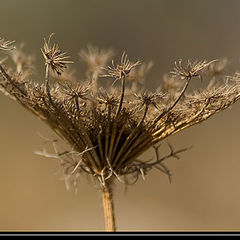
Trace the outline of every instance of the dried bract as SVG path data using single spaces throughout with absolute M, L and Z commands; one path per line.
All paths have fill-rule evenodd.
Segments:
M 15 41 L 16 40 L 11 41 L 7 40 L 7 41 L 2 38 L 0 38 L 0 50 L 3 50 L 10 51 L 16 48 L 12 45 Z

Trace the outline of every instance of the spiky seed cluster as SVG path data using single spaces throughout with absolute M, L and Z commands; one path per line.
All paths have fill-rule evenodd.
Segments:
M 155 168 L 171 177 L 171 173 L 163 162 L 170 157 L 179 158 L 178 154 L 187 149 L 175 151 L 169 145 L 170 153 L 164 157 L 160 157 L 158 144 L 167 137 L 184 129 L 205 120 L 214 114 L 230 106 L 240 98 L 240 75 L 236 75 L 218 86 L 212 83 L 207 88 L 191 93 L 186 92 L 192 78 L 201 75 L 201 71 L 210 66 L 214 61 L 189 62 L 184 66 L 181 60 L 176 63 L 172 75 L 181 77 L 183 85 L 177 85 L 178 96 L 174 95 L 165 89 L 164 95 L 161 90 L 154 93 L 148 91 L 135 89 L 136 91 L 131 94 L 124 94 L 129 87 L 125 82 L 131 71 L 140 64 L 139 62 L 131 63 L 124 52 L 120 61 L 116 66 L 112 61 L 112 65 L 105 69 L 105 76 L 112 77 L 121 85 L 121 91 L 119 95 L 113 91 L 113 87 L 106 89 L 99 88 L 96 84 L 94 89 L 91 84 L 87 85 L 82 83 L 68 83 L 48 85 L 48 81 L 43 85 L 29 81 L 22 83 L 18 77 L 12 78 L 0 64 L 0 90 L 21 104 L 43 120 L 62 138 L 66 140 L 71 147 L 70 151 L 59 151 L 54 140 L 53 144 L 56 154 L 50 156 L 43 151 L 43 155 L 58 158 L 65 171 L 66 178 L 75 184 L 78 177 L 83 173 L 89 174 L 103 186 L 117 178 L 120 182 L 131 183 L 135 182 L 141 174 L 143 178 L 151 169 Z M 58 44 L 50 45 L 51 36 L 45 43 L 42 52 L 47 66 L 59 74 L 63 72 L 67 64 L 72 62 L 59 49 Z M 142 161 L 140 155 L 153 146 L 156 156 L 156 160 L 148 161 Z M 97 82 L 98 75 L 95 76 Z
M 69 84 L 65 84 L 61 89 L 62 93 L 63 93 L 64 97 L 69 98 L 69 100 L 74 100 L 76 104 L 76 109 L 79 110 L 79 100 L 83 100 L 84 101 L 88 100 L 89 90 L 89 86 L 85 86 L 80 84 L 75 84 L 77 85 L 73 87 Z
M 79 55 L 83 61 L 87 64 L 90 73 L 91 72 L 101 72 L 102 69 L 106 66 L 108 61 L 112 58 L 114 53 L 112 49 L 108 49 L 106 50 L 102 49 L 98 49 L 98 48 L 91 45 L 90 44 L 87 48 L 79 52 Z
M 34 56 L 30 54 L 26 54 L 23 50 L 24 44 L 20 44 L 20 46 L 12 51 L 11 51 L 10 55 L 12 59 L 16 66 L 16 72 L 19 74 L 23 72 L 23 68 L 26 68 L 26 70 L 33 70 L 33 68 Z M 26 74 L 26 71 L 25 72 Z
M 178 79 L 173 76 L 168 74 L 164 74 L 163 77 L 163 87 L 165 91 L 172 91 L 174 92 L 181 88 L 183 86 L 184 82 L 179 79 Z
M 118 105 L 119 101 L 119 100 L 114 93 L 107 92 L 105 89 L 99 89 L 99 96 L 97 97 L 97 101 L 101 104 L 103 104 L 107 106 L 117 107 L 116 106 Z
M 147 63 L 143 63 L 137 68 L 133 68 L 131 72 L 129 74 L 128 79 L 134 83 L 138 82 L 139 83 L 143 84 L 144 83 L 146 74 L 150 71 L 153 66 L 153 62 L 151 61 Z
M 164 94 L 160 92 L 158 93 L 153 93 L 146 90 L 145 91 L 140 93 L 140 95 L 135 94 L 136 97 L 139 102 L 139 109 L 141 110 L 144 106 L 149 107 L 151 105 L 152 105 L 157 109 L 159 110 L 160 109 L 158 105 L 161 101 L 164 96 Z
M 48 40 L 44 39 L 44 44 L 43 48 L 41 48 L 42 53 L 45 60 L 45 64 L 49 66 L 52 70 L 54 72 L 58 74 L 59 76 L 63 72 L 67 65 L 68 64 L 73 63 L 73 62 L 68 60 L 69 58 L 70 57 L 65 55 L 67 54 L 66 52 L 62 52 L 59 47 L 58 44 L 54 43 L 52 46 L 50 42 L 53 35 L 54 34 L 51 34 Z
M 207 62 L 206 60 L 198 61 L 193 61 L 193 62 L 189 60 L 187 62 L 184 66 L 181 59 L 177 62 L 175 62 L 175 66 L 174 70 L 170 72 L 172 74 L 176 76 L 178 76 L 182 79 L 186 79 L 194 77 L 200 76 L 199 73 L 201 70 L 205 68 L 217 60 L 210 61 L 212 62 Z
M 132 69 L 139 65 L 140 65 L 140 61 L 134 62 L 136 63 L 131 63 L 128 58 L 126 53 L 124 52 L 122 55 L 121 60 L 119 64 L 115 65 L 114 61 L 112 59 L 112 66 L 109 66 L 105 69 L 107 73 L 102 75 L 102 76 L 107 77 L 111 77 L 117 79 L 121 79 L 129 74 Z
M 72 99 L 76 97 L 84 100 L 85 100 L 89 99 L 87 98 L 89 90 L 89 87 L 81 85 L 82 84 L 77 84 L 73 89 L 72 86 L 68 84 L 67 84 L 63 86 L 62 90 L 64 94 Z
M 99 87 L 98 79 L 100 74 L 102 74 L 103 69 L 107 66 L 108 61 L 112 58 L 113 54 L 113 50 L 111 49 L 106 49 L 108 50 L 103 49 L 99 49 L 90 45 L 87 48 L 79 52 L 79 55 L 81 59 L 85 62 L 87 66 L 86 77 L 90 80 L 91 84 L 92 92 L 96 95 Z
M 212 64 L 209 65 L 204 72 L 205 74 L 206 75 L 212 77 L 220 75 L 225 73 L 228 66 L 230 64 L 228 59 L 226 57 L 222 57 L 224 58 L 221 58 L 217 61 Z

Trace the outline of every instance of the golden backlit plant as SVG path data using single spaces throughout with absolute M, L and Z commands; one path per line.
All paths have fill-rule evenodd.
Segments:
M 150 170 L 156 169 L 166 174 L 171 181 L 171 173 L 165 164 L 165 160 L 172 157 L 178 159 L 180 154 L 188 148 L 176 150 L 169 144 L 169 154 L 160 158 L 160 143 L 167 137 L 182 130 L 205 120 L 214 114 L 227 108 L 237 101 L 240 95 L 240 79 L 239 74 L 226 78 L 220 83 L 216 79 L 224 70 L 226 59 L 209 61 L 177 61 L 173 70 L 170 74 L 164 76 L 163 83 L 155 92 L 145 89 L 144 84 L 145 75 L 152 67 L 152 62 L 146 64 L 139 61 L 130 61 L 126 53 L 123 53 L 119 62 L 112 61 L 111 65 L 107 65 L 113 55 L 113 50 L 100 50 L 91 46 L 78 54 L 87 65 L 87 81 L 78 81 L 67 69 L 68 65 L 73 63 L 65 53 L 61 51 L 58 44 L 51 44 L 52 33 L 48 40 L 44 40 L 44 44 L 41 50 L 45 64 L 45 79 L 44 83 L 33 82 L 29 80 L 29 62 L 25 65 L 27 57 L 23 52 L 12 46 L 13 41 L 6 41 L 0 38 L 0 51 L 9 51 L 10 56 L 17 67 L 15 72 L 1 61 L 0 66 L 0 90 L 21 104 L 44 121 L 63 139 L 69 144 L 70 150 L 59 151 L 56 141 L 51 141 L 56 152 L 52 155 L 44 151 L 37 153 L 49 157 L 58 159 L 60 164 L 63 168 L 67 186 L 77 186 L 77 179 L 84 174 L 90 175 L 100 188 L 102 193 L 106 231 L 116 231 L 115 217 L 113 203 L 113 196 L 114 181 L 119 181 L 125 184 L 134 184 L 141 175 L 144 179 Z M 209 79 L 209 83 L 205 88 L 190 92 L 186 91 L 192 81 L 199 81 L 205 79 Z M 150 148 L 154 149 L 156 158 L 152 160 L 144 160 L 140 156 Z

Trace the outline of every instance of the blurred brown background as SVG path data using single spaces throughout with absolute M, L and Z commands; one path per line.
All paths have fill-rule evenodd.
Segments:
M 113 47 L 119 56 L 124 49 L 132 59 L 153 60 L 155 64 L 152 72 L 148 75 L 147 88 L 152 89 L 159 85 L 163 74 L 171 70 L 175 60 L 193 58 L 210 60 L 225 56 L 230 59 L 231 65 L 228 70 L 229 75 L 240 69 L 240 1 L 236 0 L 67 0 L 0 0 L 0 36 L 10 40 L 15 39 L 18 43 L 24 42 L 26 51 L 35 53 L 38 68 L 35 77 L 38 81 L 44 78 L 44 66 L 40 51 L 44 38 L 52 32 L 56 33 L 55 40 L 59 42 L 61 47 L 73 57 L 79 78 L 83 76 L 83 67 L 77 53 L 89 43 L 105 48 Z M 127 193 L 124 192 L 124 186 L 118 182 L 114 193 L 118 231 L 127 231 L 222 230 L 240 230 L 240 158 L 239 154 L 240 118 L 240 103 L 236 103 L 232 108 L 218 114 L 202 124 L 195 126 L 167 139 L 171 143 L 177 148 L 193 146 L 191 150 L 182 154 L 180 162 L 173 159 L 168 160 L 168 165 L 173 174 L 173 182 L 169 184 L 167 177 L 159 172 L 153 171 L 147 176 L 146 181 L 140 180 L 136 185 L 130 186 Z M 17 230 L 94 231 L 104 230 L 104 226 L 101 199 L 95 187 L 82 177 L 77 194 L 67 191 L 58 171 L 59 167 L 57 162 L 35 155 L 34 151 L 43 149 L 43 141 L 38 134 L 49 137 L 54 137 L 52 131 L 39 120 L 16 103 L 1 94 L 0 99 L 1 116 L 0 121 L 0 187 L 1 191 L 0 204 L 0 230 L 19 231 Z

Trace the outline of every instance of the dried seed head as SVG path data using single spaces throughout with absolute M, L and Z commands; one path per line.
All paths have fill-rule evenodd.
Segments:
M 220 61 L 213 62 L 215 63 L 209 65 L 205 70 L 204 73 L 208 76 L 212 76 L 210 77 L 216 76 L 222 74 L 226 72 L 226 69 L 229 64 L 229 60 L 225 57 L 220 59 L 218 60 Z
M 163 88 L 167 91 L 176 91 L 183 86 L 184 82 L 178 79 L 173 77 L 172 75 L 164 74 L 163 77 Z
M 132 69 L 132 70 L 129 74 L 128 79 L 132 81 L 133 82 L 137 82 L 143 84 L 145 79 L 145 75 L 150 71 L 153 66 L 153 62 L 151 61 L 148 63 L 144 63 L 138 68 L 136 68 Z
M 160 158 L 156 147 L 156 161 L 141 161 L 140 156 L 147 150 L 167 137 L 195 124 L 202 122 L 214 114 L 228 107 L 240 98 L 240 73 L 236 75 L 217 88 L 213 81 L 210 86 L 203 91 L 195 92 L 191 94 L 185 94 L 192 77 L 200 76 L 202 70 L 210 66 L 211 62 L 202 61 L 188 62 L 184 67 L 181 60 L 176 63 L 173 75 L 184 79 L 185 81 L 172 77 L 165 81 L 168 92 L 172 89 L 180 94 L 167 101 L 160 89 L 153 93 L 146 91 L 141 92 L 137 89 L 133 90 L 126 81 L 126 77 L 131 79 L 140 80 L 149 69 L 151 64 L 147 65 L 136 70 L 134 69 L 140 62 L 131 63 L 124 52 L 119 63 L 106 68 L 106 76 L 121 80 L 122 87 L 113 93 L 112 85 L 104 90 L 98 87 L 94 89 L 91 81 L 90 85 L 65 82 L 61 84 L 50 85 L 48 71 L 50 67 L 53 73 L 61 74 L 68 63 L 71 63 L 65 53 L 61 52 L 57 44 L 50 44 L 51 35 L 41 50 L 46 63 L 46 74 L 45 85 L 34 84 L 30 80 L 22 82 L 20 74 L 12 74 L 9 68 L 6 72 L 0 64 L 0 90 L 9 95 L 46 122 L 58 135 L 69 143 L 72 149 L 56 155 L 60 158 L 66 158 L 62 163 L 68 177 L 78 176 L 84 172 L 90 175 L 104 186 L 106 182 L 130 176 L 138 178 L 139 174 L 143 177 L 154 167 L 170 176 L 169 169 L 162 163 L 169 157 L 177 157 L 177 152 L 170 147 L 170 154 L 165 157 Z M 88 51 L 82 52 L 82 57 L 91 68 L 94 72 L 107 62 L 106 55 L 111 55 L 89 47 Z
M 87 64 L 88 67 L 90 72 L 100 71 L 103 68 L 107 65 L 107 63 L 114 53 L 112 49 L 105 50 L 103 49 L 99 49 L 90 45 L 89 45 L 86 50 L 84 50 L 80 51 L 79 55 L 83 61 Z
M 24 68 L 30 70 L 28 69 L 33 69 L 33 63 L 35 59 L 33 55 L 27 54 L 23 51 L 24 44 L 20 44 L 20 46 L 19 47 L 14 49 L 10 54 L 13 61 L 16 65 L 16 69 L 17 73 L 22 73 Z
M 169 74 L 164 74 L 163 77 L 163 90 L 167 93 L 166 98 L 167 101 L 171 101 L 173 99 L 177 98 L 177 97 L 179 94 L 180 89 L 183 87 L 184 83 L 184 81 L 180 80 L 180 79 L 173 76 Z
M 106 68 L 105 69 L 107 73 L 105 75 L 101 75 L 107 77 L 112 77 L 116 79 L 120 79 L 127 76 L 133 68 L 139 65 L 140 65 L 140 61 L 134 62 L 136 63 L 131 63 L 128 58 L 125 52 L 122 55 L 121 60 L 119 64 L 115 65 L 113 59 L 112 62 L 112 66 L 109 66 Z
M 193 77 L 200 76 L 200 71 L 208 66 L 218 60 L 214 60 L 210 62 L 208 62 L 205 60 L 199 61 L 195 61 L 191 62 L 189 59 L 184 67 L 181 60 L 177 61 L 179 62 L 175 62 L 175 66 L 174 71 L 171 71 L 170 73 L 181 78 L 182 79 L 188 79 Z
M 87 97 L 89 94 L 89 86 L 85 86 L 82 84 L 76 84 L 76 86 L 73 86 L 69 84 L 65 84 L 61 90 L 65 96 L 69 97 L 70 99 L 77 98 L 84 100 L 86 100 L 89 98 Z
M 119 101 L 119 100 L 116 96 L 116 94 L 108 92 L 105 90 L 104 89 L 100 89 L 99 92 L 99 96 L 97 97 L 97 101 L 101 104 L 106 104 L 104 105 L 109 106 L 116 107 L 118 105 Z
M 10 51 L 16 48 L 15 47 L 11 45 L 15 42 L 15 40 L 11 41 L 7 40 L 9 41 L 6 41 L 2 38 L 0 38 L 0 50 L 3 50 Z
M 139 95 L 135 94 L 136 97 L 139 104 L 138 108 L 139 108 L 140 111 L 144 106 L 148 107 L 148 106 L 152 105 L 157 109 L 159 110 L 160 109 L 158 105 L 161 100 L 162 100 L 165 95 L 165 94 L 158 92 L 160 93 L 153 93 L 146 90 Z
M 57 44 L 55 42 L 52 46 L 50 43 L 51 37 L 54 35 L 52 34 L 51 34 L 48 40 L 44 39 L 44 44 L 43 48 L 41 48 L 42 53 L 45 60 L 45 64 L 49 66 L 51 66 L 50 67 L 55 74 L 56 72 L 59 76 L 64 70 L 65 67 L 66 69 L 67 64 L 73 63 L 73 62 L 66 59 L 69 59 L 69 56 L 66 56 L 66 52 L 62 52 Z

